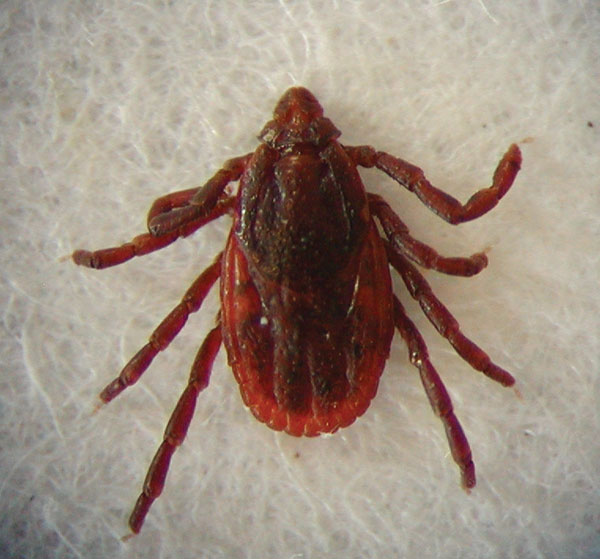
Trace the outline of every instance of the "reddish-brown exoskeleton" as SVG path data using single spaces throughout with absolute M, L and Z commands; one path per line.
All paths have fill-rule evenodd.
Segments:
M 431 406 L 444 424 L 452 455 L 460 470 L 464 488 L 475 486 L 475 471 L 470 449 L 444 385 L 430 361 L 424 340 L 392 291 L 389 264 L 400 274 L 411 296 L 417 300 L 430 321 L 469 365 L 506 387 L 514 384 L 513 376 L 490 361 L 486 353 L 461 333 L 458 323 L 435 295 L 412 263 L 447 274 L 470 277 L 488 265 L 485 254 L 448 258 L 410 236 L 408 228 L 381 197 L 366 192 L 356 167 L 377 167 L 417 196 L 426 206 L 453 225 L 477 218 L 495 206 L 511 186 L 522 162 L 518 145 L 511 145 L 496 169 L 491 186 L 479 191 L 464 205 L 430 184 L 419 167 L 368 146 L 348 147 L 336 141 L 340 134 L 309 90 L 297 87 L 287 90 L 274 110 L 274 117 L 262 130 L 257 151 L 231 160 L 202 187 L 172 193 L 156 200 L 148 213 L 148 232 L 119 247 L 94 251 L 76 250 L 72 256 L 76 264 L 103 269 L 164 247 L 228 212 L 234 219 L 224 252 L 198 277 L 175 308 L 154 331 L 149 340 L 99 396 L 107 403 L 139 379 L 157 353 L 165 349 L 183 327 L 190 313 L 198 311 L 210 287 L 220 278 L 221 312 L 214 329 L 209 332 L 194 361 L 188 383 L 174 411 L 130 519 L 131 530 L 138 532 L 151 505 L 162 491 L 172 455 L 185 438 L 200 391 L 207 386 L 214 359 L 223 340 L 243 400 L 255 417 L 270 427 L 299 437 L 330 433 L 347 426 L 365 412 L 374 396 L 390 349 L 394 328 L 398 329 L 409 349 L 410 360 L 418 369 Z M 231 196 L 224 191 L 228 182 L 240 180 L 238 194 Z M 379 222 L 387 239 L 381 238 L 374 219 Z

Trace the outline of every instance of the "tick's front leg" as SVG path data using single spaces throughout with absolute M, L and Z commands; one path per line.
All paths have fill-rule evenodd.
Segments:
M 158 215 L 172 211 L 174 209 L 188 205 L 190 201 L 198 191 L 200 187 L 195 187 L 193 188 L 172 192 L 158 198 L 154 201 L 148 213 L 147 219 L 148 227 L 151 220 Z
M 475 219 L 486 213 L 494 207 L 510 188 L 520 168 L 522 160 L 520 149 L 516 144 L 512 144 L 499 163 L 494 174 L 492 185 L 477 192 L 463 205 L 456 199 L 434 186 L 427 180 L 423 171 L 418 167 L 384 152 L 378 152 L 369 146 L 345 147 L 346 153 L 359 165 L 367 167 L 375 167 L 383 171 L 400 184 L 416 194 L 419 199 L 430 209 L 445 220 L 452 224 L 457 224 Z
M 191 196 L 188 196 L 188 201 L 180 206 L 168 211 L 168 208 L 162 208 L 160 204 L 161 200 L 157 200 L 158 207 L 152 206 L 148 218 L 148 229 L 153 236 L 162 236 L 187 224 L 209 214 L 219 202 L 228 183 L 239 180 L 247 166 L 253 153 L 245 155 L 228 160 L 223 167 Z M 182 191 L 184 198 L 190 191 Z
M 161 249 L 176 241 L 180 237 L 188 236 L 208 223 L 218 218 L 229 211 L 235 204 L 235 197 L 221 199 L 210 213 L 180 226 L 176 229 L 158 237 L 149 233 L 145 233 L 137 236 L 130 241 L 119 246 L 91 251 L 79 249 L 73 252 L 72 259 L 78 265 L 96 269 L 103 269 L 123 263 L 137 256 L 142 256 Z M 154 211 L 160 216 L 159 203 L 164 207 L 171 195 L 157 199 L 150 211 L 150 215 Z M 187 191 L 172 193 L 177 196 Z

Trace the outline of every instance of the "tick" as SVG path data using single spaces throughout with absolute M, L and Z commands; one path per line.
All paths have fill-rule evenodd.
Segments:
M 391 287 L 390 265 L 398 274 L 431 323 L 469 365 L 503 386 L 513 386 L 515 379 L 461 332 L 458 322 L 435 295 L 415 265 L 451 275 L 472 276 L 487 266 L 487 256 L 481 252 L 468 257 L 446 257 L 411 236 L 406 225 L 382 197 L 366 192 L 357 167 L 378 168 L 415 195 L 431 210 L 452 225 L 472 220 L 490 211 L 509 190 L 521 166 L 521 152 L 516 144 L 511 145 L 496 168 L 491 186 L 478 191 L 464 205 L 431 184 L 419 167 L 368 146 L 346 146 L 338 142 L 340 132 L 326 116 L 316 98 L 305 88 L 293 87 L 284 94 L 259 136 L 261 143 L 254 152 L 230 160 L 201 187 L 170 193 L 154 201 L 148 213 L 148 231 L 121 246 L 94 251 L 77 250 L 71 255 L 76 264 L 99 269 L 109 267 L 162 248 L 228 213 L 234 220 L 223 252 L 197 277 L 180 302 L 152 333 L 149 340 L 99 396 L 107 403 L 139 379 L 157 354 L 170 344 L 192 313 L 198 311 L 209 290 L 219 280 L 220 308 L 215 327 L 208 333 L 193 362 L 189 380 L 171 416 L 161 444 L 151 464 L 129 522 L 132 532 L 138 533 L 153 502 L 162 491 L 172 455 L 185 438 L 199 394 L 208 384 L 213 363 L 222 342 L 245 404 L 259 421 L 295 436 L 314 436 L 347 427 L 365 412 L 376 392 L 396 328 L 407 344 L 411 363 L 417 368 L 431 406 L 444 425 L 453 458 L 460 470 L 462 484 L 467 490 L 477 483 L 471 450 L 442 381 L 429 358 L 425 342 Z M 229 195 L 225 186 L 239 180 L 237 194 Z

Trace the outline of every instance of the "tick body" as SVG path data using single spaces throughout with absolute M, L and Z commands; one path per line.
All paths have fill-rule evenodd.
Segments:
M 481 216 L 495 206 L 512 184 L 522 162 L 519 148 L 513 144 L 500 161 L 490 187 L 480 190 L 464 205 L 430 184 L 419 167 L 368 146 L 346 147 L 337 141 L 340 134 L 309 90 L 298 86 L 287 91 L 276 106 L 273 119 L 263 128 L 256 152 L 230 160 L 202 187 L 171 193 L 155 201 L 148 214 L 148 232 L 121 246 L 92 252 L 79 249 L 72 254 L 76 264 L 102 269 L 165 247 L 227 213 L 234 219 L 224 250 L 190 287 L 181 301 L 154 331 L 149 341 L 100 394 L 106 403 L 138 380 L 159 351 L 164 350 L 184 325 L 190 313 L 198 311 L 209 289 L 220 279 L 221 308 L 215 327 L 209 332 L 196 357 L 187 384 L 174 411 L 129 521 L 132 531 L 138 533 L 152 503 L 162 491 L 172 454 L 185 438 L 200 391 L 208 385 L 212 364 L 223 342 L 243 400 L 254 416 L 270 427 L 297 436 L 314 436 L 346 427 L 365 412 L 375 394 L 396 328 L 407 344 L 411 362 L 417 367 L 431 406 L 442 421 L 465 488 L 475 486 L 475 470 L 469 445 L 452 407 L 449 396 L 429 357 L 424 341 L 391 288 L 390 266 L 400 274 L 409 292 L 438 331 L 472 367 L 505 386 L 514 384 L 513 376 L 492 362 L 485 352 L 462 334 L 455 319 L 438 299 L 414 264 L 451 275 L 472 276 L 488 265 L 483 252 L 467 257 L 445 257 L 410 236 L 408 229 L 383 198 L 366 192 L 356 167 L 377 167 L 414 194 L 430 209 L 450 223 L 457 224 Z M 240 180 L 236 195 L 226 194 L 227 183 Z

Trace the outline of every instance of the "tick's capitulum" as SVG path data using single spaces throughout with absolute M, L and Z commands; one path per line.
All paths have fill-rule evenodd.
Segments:
M 397 271 L 431 323 L 469 365 L 506 387 L 514 384 L 514 377 L 491 361 L 485 352 L 462 334 L 456 320 L 434 294 L 414 264 L 451 275 L 472 276 L 488 265 L 485 254 L 447 258 L 410 236 L 407 227 L 382 197 L 366 192 L 356 167 L 376 167 L 413 193 L 430 209 L 453 225 L 472 220 L 492 209 L 510 188 L 522 162 L 518 145 L 512 144 L 497 167 L 491 186 L 475 193 L 465 205 L 430 184 L 419 167 L 368 146 L 346 147 L 336 140 L 341 134 L 326 116 L 316 98 L 305 88 L 293 87 L 284 94 L 259 137 L 262 142 L 254 152 L 228 161 L 204 186 L 172 193 L 155 200 L 148 214 L 148 232 L 119 247 L 93 251 L 78 250 L 73 253 L 73 262 L 99 270 L 160 249 L 228 212 L 234 221 L 224 250 L 194 282 L 181 301 L 150 336 L 150 340 L 99 395 L 106 403 L 137 381 L 159 351 L 164 350 L 183 327 L 190 313 L 198 311 L 210 287 L 220 278 L 221 311 L 215 327 L 207 335 L 192 366 L 190 378 L 173 413 L 129 521 L 132 531 L 138 533 L 153 501 L 161 494 L 172 455 L 184 439 L 200 392 L 208 385 L 212 365 L 222 341 L 245 403 L 256 418 L 273 428 L 297 436 L 314 436 L 348 426 L 369 407 L 388 356 L 395 326 L 406 343 L 411 361 L 418 369 L 430 404 L 444 424 L 452 455 L 460 469 L 464 488 L 475 486 L 475 470 L 469 446 L 443 383 L 429 359 L 425 342 L 392 290 L 389 265 Z M 225 190 L 226 184 L 240 180 L 238 193 L 230 197 Z M 377 220 L 386 236 L 382 239 L 376 225 Z

